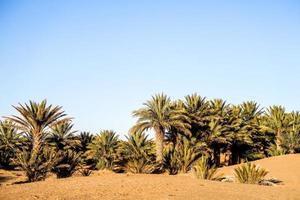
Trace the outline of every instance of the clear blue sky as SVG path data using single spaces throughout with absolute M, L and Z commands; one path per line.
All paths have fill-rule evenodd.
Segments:
M 288 110 L 300 110 L 300 1 L 260 1 L 93 1 L 29 1 L 0 0 L 0 58 L 1 80 L 0 116 L 16 114 L 11 105 L 26 102 L 30 99 L 38 101 L 47 98 L 49 103 L 62 105 L 66 112 L 73 117 L 76 129 L 95 132 L 104 129 L 113 129 L 124 135 L 135 120 L 131 116 L 131 112 L 154 94 L 162 91 L 174 98 L 181 98 L 188 94 L 196 92 L 211 99 L 218 97 L 224 98 L 230 103 L 239 103 L 246 100 L 254 100 L 265 106 L 276 104 L 284 105 Z

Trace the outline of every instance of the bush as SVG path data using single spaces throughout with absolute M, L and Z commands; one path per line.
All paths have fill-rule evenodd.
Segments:
M 204 156 L 198 161 L 197 161 L 193 167 L 193 171 L 195 175 L 198 179 L 215 180 L 221 180 L 223 176 L 222 174 L 218 175 L 217 172 L 217 168 L 214 166 L 210 166 L 208 162 L 208 158 Z
M 187 138 L 183 137 L 182 136 L 176 145 L 172 144 L 174 143 L 169 143 L 166 147 L 164 153 L 164 166 L 167 171 L 171 174 L 173 175 L 179 173 L 177 172 L 187 173 L 192 167 L 195 162 L 202 156 L 204 144 L 200 142 L 189 141 Z
M 117 151 L 119 147 L 120 142 L 115 132 L 110 130 L 103 130 L 105 131 L 101 131 L 98 135 L 93 138 L 92 142 L 88 145 L 87 149 L 88 149 L 85 154 L 87 160 L 88 159 L 93 160 L 95 168 L 100 170 L 104 169 L 113 170 L 115 164 L 117 160 Z
M 27 178 L 28 182 L 32 182 L 44 180 L 46 177 L 48 172 L 50 172 L 53 166 L 56 164 L 57 160 L 56 153 L 52 150 L 46 147 L 42 150 L 38 151 L 38 153 L 34 153 L 37 151 L 30 151 L 32 152 L 26 151 L 22 151 L 18 152 L 17 157 L 18 158 L 14 159 L 15 163 L 20 166 L 21 169 L 25 171 Z
M 147 174 L 152 173 L 158 169 L 158 165 L 155 163 L 154 144 L 152 140 L 148 139 L 148 138 L 144 133 L 140 132 L 134 132 L 126 137 L 127 141 L 123 142 L 121 146 L 121 157 L 123 157 L 124 167 L 124 171 L 134 173 L 145 173 Z
M 54 172 L 57 176 L 57 178 L 66 178 L 72 176 L 78 169 L 78 167 L 81 161 L 81 154 L 79 153 L 77 153 L 71 150 L 68 150 L 64 152 L 61 152 L 59 156 L 60 158 L 56 165 L 53 169 Z
M 170 144 L 166 146 L 164 152 L 164 156 L 163 160 L 164 168 L 169 174 L 170 175 L 175 175 L 180 171 L 181 165 L 179 158 L 178 153 L 174 147 L 174 145 L 172 144 Z
M 127 172 L 136 173 L 140 173 L 149 174 L 154 172 L 157 168 L 157 167 L 154 163 L 143 158 L 139 158 L 141 159 L 133 159 L 127 162 L 126 165 L 125 169 Z
M 83 168 L 78 171 L 80 172 L 82 176 L 90 176 L 92 172 L 93 171 L 87 168 Z
M 234 174 L 236 178 L 240 183 L 257 184 L 261 182 L 268 173 L 265 169 L 260 167 L 253 163 L 246 163 L 234 169 Z
M 16 158 L 17 150 L 21 150 L 21 146 L 25 145 L 24 143 L 24 139 L 19 132 L 18 134 L 16 129 L 11 122 L 7 121 L 1 122 L 0 120 L 0 168 L 9 169 L 14 169 L 15 165 L 16 164 L 11 161 Z
M 275 144 L 272 144 L 267 150 L 268 155 L 271 156 L 278 156 L 287 154 L 287 152 L 283 149 L 279 147 Z

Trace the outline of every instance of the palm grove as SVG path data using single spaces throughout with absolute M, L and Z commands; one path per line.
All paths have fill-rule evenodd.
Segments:
M 45 100 L 39 103 L 31 101 L 27 104 L 20 104 L 14 107 L 19 115 L 6 117 L 0 124 L 0 167 L 6 169 L 20 169 L 25 172 L 29 182 L 44 180 L 51 171 L 59 178 L 72 176 L 76 172 L 80 172 L 83 176 L 88 176 L 92 170 L 106 169 L 121 173 L 127 172 L 136 173 L 167 173 L 171 174 L 184 173 L 205 167 L 211 169 L 215 166 L 231 165 L 277 155 L 296 153 L 300 151 L 300 117 L 299 112 L 286 112 L 283 106 L 273 106 L 262 110 L 256 102 L 251 101 L 236 105 L 228 104 L 221 99 L 208 100 L 196 94 L 188 95 L 182 100 L 173 101 L 164 94 L 157 94 L 143 104 L 143 108 L 133 111 L 133 115 L 137 120 L 136 124 L 131 128 L 125 140 L 121 140 L 113 130 L 104 130 L 97 134 L 86 132 L 77 133 L 73 129 L 72 118 L 68 117 L 60 106 L 47 105 Z M 154 140 L 148 138 L 146 130 L 152 130 L 155 134 Z

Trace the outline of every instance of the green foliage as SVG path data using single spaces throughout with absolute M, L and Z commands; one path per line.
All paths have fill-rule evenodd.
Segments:
M 76 153 L 75 151 L 69 150 L 65 150 L 67 151 L 62 151 L 58 153 L 59 160 L 53 168 L 53 172 L 57 175 L 57 178 L 66 178 L 71 176 L 77 171 L 79 166 L 81 162 L 81 153 Z
M 163 158 L 163 145 L 165 132 L 170 129 L 175 128 L 181 131 L 188 131 L 189 123 L 188 123 L 188 118 L 185 114 L 183 108 L 180 108 L 173 104 L 170 98 L 163 94 L 159 94 L 152 97 L 152 99 L 144 103 L 144 107 L 140 109 L 133 112 L 133 116 L 138 118 L 136 125 L 132 127 L 130 132 L 138 132 L 136 131 L 144 132 L 145 130 L 152 129 L 155 131 L 156 147 L 156 160 L 162 164 Z
M 14 161 L 26 174 L 28 182 L 32 182 L 44 180 L 46 177 L 48 172 L 50 172 L 53 167 L 56 163 L 57 162 L 57 158 L 56 154 L 54 150 L 47 147 L 43 147 L 45 148 L 39 150 L 37 154 L 36 151 L 27 151 L 25 150 L 18 152 L 16 157 Z
M 214 180 L 221 180 L 223 175 L 219 174 L 218 176 L 217 172 L 217 168 L 214 166 L 210 166 L 208 162 L 208 158 L 205 156 L 202 157 L 196 162 L 193 167 L 193 171 L 195 176 L 199 179 Z
M 266 157 L 300 152 L 300 112 L 287 112 L 283 106 L 272 106 L 263 111 L 256 102 L 250 101 L 237 105 L 228 104 L 222 99 L 209 100 L 196 94 L 188 95 L 182 100 L 172 101 L 166 94 L 157 94 L 143 104 L 143 107 L 133 112 L 133 116 L 137 118 L 137 123 L 130 129 L 130 133 L 124 142 L 119 139 L 115 132 L 107 130 L 102 131 L 96 137 L 86 131 L 76 135 L 70 120 L 60 106 L 47 105 L 46 99 L 39 103 L 31 101 L 27 104 L 15 106 L 14 107 L 20 115 L 7 117 L 8 121 L 0 122 L 0 167 L 11 168 L 18 166 L 26 172 L 29 181 L 43 180 L 51 169 L 56 173 L 58 178 L 71 176 L 79 167 L 81 173 L 89 175 L 90 171 L 86 170 L 88 165 L 90 169 L 107 169 L 119 172 L 144 173 L 154 173 L 166 171 L 170 174 L 186 173 L 192 169 L 199 178 L 210 179 L 218 179 L 215 167 L 240 163 L 246 160 L 254 160 Z M 148 139 L 144 132 L 151 129 L 155 134 L 155 141 Z M 245 165 L 244 169 L 236 170 L 236 175 L 239 171 L 242 177 L 244 171 L 251 170 L 255 171 L 252 166 Z M 226 154 L 225 161 L 220 159 L 222 154 Z M 249 176 L 254 176 L 248 171 Z M 264 170 L 260 173 L 264 175 Z
M 24 139 L 21 134 L 17 133 L 17 130 L 16 130 L 11 122 L 7 121 L 1 122 L 0 120 L 0 168 L 10 169 L 14 169 L 15 165 L 12 161 L 12 159 L 16 158 L 17 149 L 18 150 L 20 150 L 24 141 Z
M 81 132 L 80 134 L 76 136 L 76 141 L 77 139 L 78 143 L 76 147 L 76 151 L 79 152 L 85 153 L 88 149 L 89 144 L 91 144 L 94 138 L 94 137 L 91 133 L 87 132 Z
M 80 134 L 75 136 L 76 145 L 75 146 L 75 151 L 82 154 L 82 162 L 86 165 L 93 165 L 94 162 L 92 158 L 88 158 L 87 154 L 86 152 L 88 151 L 88 147 L 92 142 L 94 138 L 94 135 L 93 135 L 88 132 L 81 132 Z
M 254 163 L 245 163 L 247 164 L 243 164 L 240 166 L 235 168 L 234 170 L 234 174 L 236 178 L 240 183 L 257 184 L 261 182 L 265 177 L 268 173 L 265 169 L 258 166 Z
M 164 169 L 167 170 L 170 175 L 174 175 L 178 173 L 180 171 L 181 165 L 181 164 L 178 153 L 173 144 L 167 144 L 164 150 L 164 160 L 163 158 Z
M 120 142 L 115 132 L 110 130 L 105 130 L 100 132 L 93 140 L 89 145 L 88 147 L 88 151 L 86 153 L 87 158 L 93 159 L 96 163 L 96 168 L 99 169 L 107 169 L 112 170 L 114 169 L 114 165 L 117 160 L 117 152 L 120 145 Z
M 46 99 L 40 103 L 30 101 L 29 105 L 27 104 L 24 105 L 20 104 L 14 107 L 18 112 L 20 116 L 6 117 L 13 122 L 14 127 L 23 133 L 29 142 L 29 147 L 17 153 L 17 157 L 15 161 L 26 173 L 29 182 L 35 181 L 42 180 L 46 177 L 46 175 L 52 167 L 56 158 L 53 152 L 48 149 L 45 145 L 45 140 L 47 136 L 47 130 L 56 124 L 67 120 L 64 113 L 59 106 L 53 107 L 51 106 L 53 105 L 47 106 Z
M 154 172 L 157 168 L 157 166 L 155 162 L 154 145 L 153 141 L 148 139 L 148 138 L 145 134 L 145 133 L 140 132 L 137 132 L 130 134 L 126 137 L 127 141 L 123 142 L 122 145 L 122 155 L 125 162 L 125 168 L 124 166 L 125 171 L 133 173 L 150 173 Z
M 90 176 L 92 174 L 92 170 L 91 170 L 87 168 L 81 168 L 83 169 L 79 169 L 79 173 L 80 172 L 82 176 Z
M 286 153 L 286 151 L 275 144 L 272 144 L 267 150 L 268 155 L 271 156 L 276 156 L 285 155 Z
M 191 168 L 194 162 L 198 160 L 201 157 L 206 146 L 202 143 L 201 142 L 197 142 L 194 140 L 190 140 L 185 137 L 181 136 L 181 138 L 180 136 L 178 142 L 175 146 L 173 143 L 169 143 L 164 153 L 164 166 L 168 173 L 173 175 L 178 173 L 179 172 L 185 173 L 189 171 Z
M 75 131 L 72 130 L 73 126 L 70 121 L 62 121 L 62 122 L 54 124 L 51 128 L 50 134 L 48 135 L 47 140 L 47 141 L 51 147 L 52 146 L 58 151 L 60 151 L 70 149 L 74 149 L 75 147 L 79 142 L 75 137 L 73 134 L 77 131 Z
M 284 152 L 293 154 L 294 153 L 300 152 L 300 131 L 299 129 L 297 130 L 291 131 L 283 135 L 280 139 L 282 150 Z

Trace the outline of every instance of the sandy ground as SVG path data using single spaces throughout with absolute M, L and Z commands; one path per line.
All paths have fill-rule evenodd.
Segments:
M 284 185 L 272 186 L 266 186 L 252 185 L 233 183 L 223 183 L 219 182 L 198 180 L 189 174 L 173 176 L 163 175 L 144 175 L 122 174 L 116 174 L 109 172 L 99 172 L 87 177 L 75 177 L 64 179 L 58 179 L 51 177 L 44 181 L 35 183 L 13 184 L 14 182 L 24 180 L 22 173 L 18 172 L 14 172 L 0 171 L 0 199 L 6 200 L 25 199 L 91 199 L 183 199 L 187 200 L 191 199 L 208 200 L 222 200 L 227 199 L 231 200 L 248 199 L 263 200 L 267 199 L 278 200 L 300 200 L 300 154 L 296 155 L 291 155 L 275 157 L 256 161 L 256 163 L 270 171 L 269 177 L 274 177 L 283 181 Z M 234 167 L 226 167 L 219 170 L 226 175 L 232 175 L 232 171 Z

